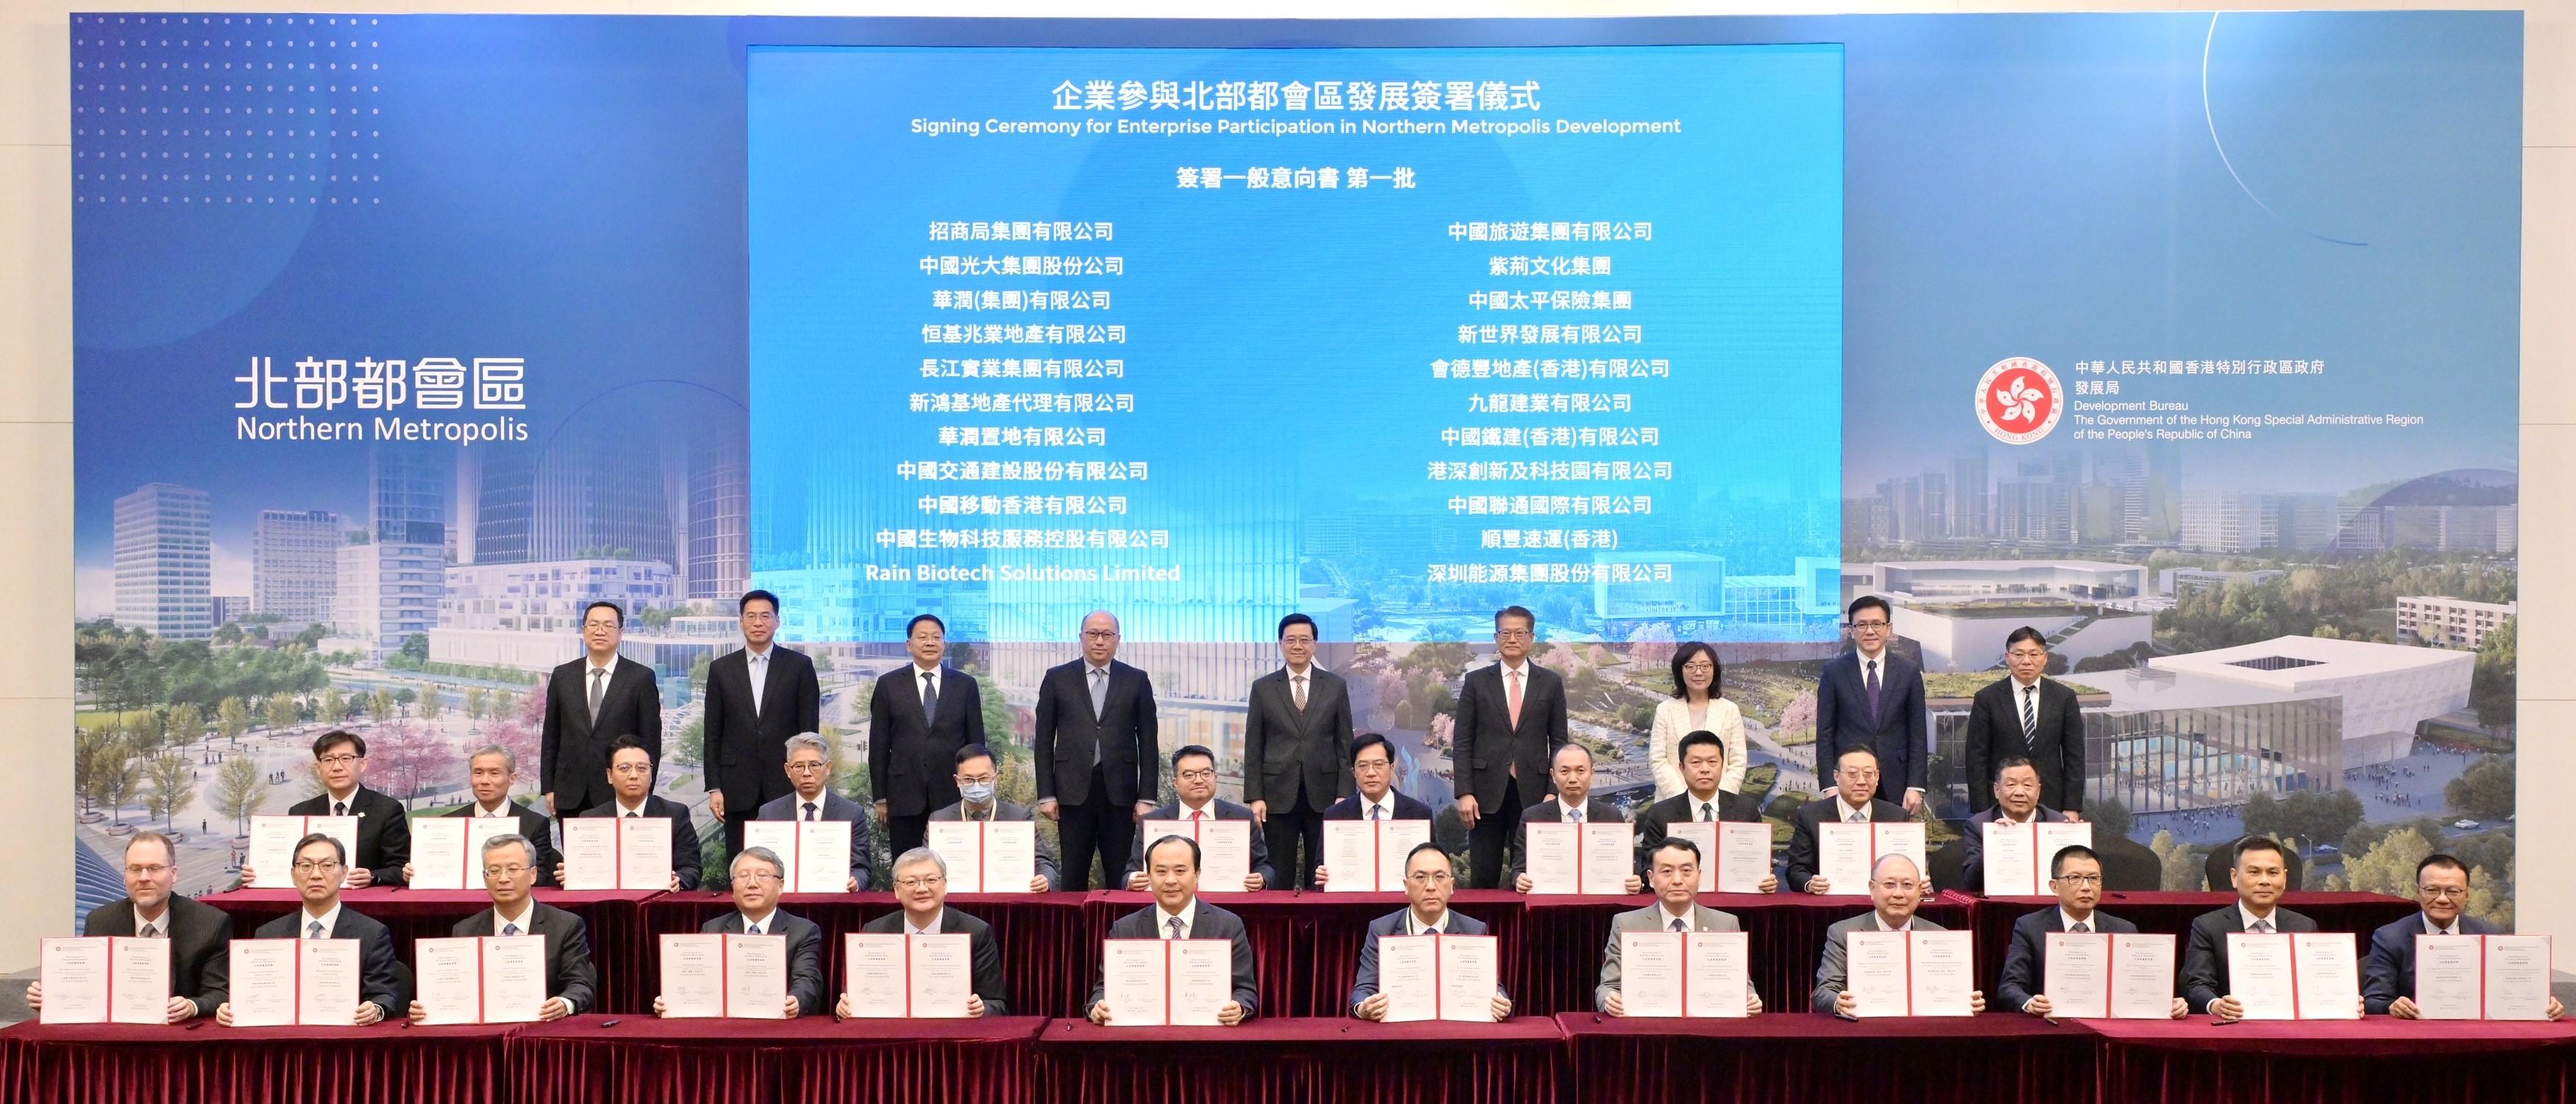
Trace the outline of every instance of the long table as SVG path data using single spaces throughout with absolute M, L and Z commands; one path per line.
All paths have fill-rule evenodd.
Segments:
M 2135 924 L 2142 933 L 2175 935 L 2181 943 L 2187 943 L 2191 922 L 2201 914 L 2235 904 L 2236 894 L 2223 892 L 2105 892 L 2099 909 Z M 1978 976 L 1986 993 L 1995 993 L 2013 925 L 2021 916 L 2058 905 L 2055 897 L 1975 897 L 1955 891 L 1944 891 L 1942 901 L 1966 906 L 1971 914 Z M 2417 912 L 2419 905 L 2403 898 L 2373 893 L 2298 892 L 2285 895 L 2281 905 L 2311 917 L 2327 932 L 2355 932 L 2365 939 L 2375 928 Z
M 1207 894 L 1203 900 L 1242 917 L 1255 954 L 1262 1018 L 1346 1015 L 1346 1000 L 1356 978 L 1361 944 L 1370 922 L 1409 906 L 1402 893 L 1339 893 L 1304 891 Z M 1503 985 L 1518 1001 L 1527 984 L 1522 895 L 1505 890 L 1465 890 L 1453 895 L 1451 909 L 1486 923 L 1499 941 Z M 1110 891 L 1091 893 L 1085 908 L 1087 933 L 1081 952 L 1086 963 L 1085 998 L 1098 965 L 1098 945 L 1118 918 L 1151 905 L 1154 898 L 1146 892 Z M 1085 1010 L 1077 1005 L 1062 1014 L 1080 1016 Z
M 1087 927 L 1086 894 L 1054 893 L 1046 894 L 950 894 L 946 905 L 990 924 L 1005 964 L 1004 976 L 1012 1013 L 1038 1016 L 1079 1015 L 1100 962 L 1097 944 Z M 823 930 L 822 963 L 828 993 L 839 994 L 846 986 L 842 966 L 844 935 L 860 931 L 865 922 L 898 910 L 895 895 L 887 891 L 850 894 L 789 894 L 781 897 L 782 910 L 816 923 Z M 729 895 L 711 892 L 664 894 L 644 904 L 646 937 L 697 932 L 707 921 L 735 909 Z M 658 968 L 642 977 L 643 1009 L 659 991 Z M 656 958 L 647 947 L 648 962 Z
M 649 1010 L 655 990 L 646 987 L 651 980 L 651 940 L 643 919 L 643 904 L 662 895 L 660 891 L 571 891 L 541 887 L 533 892 L 538 901 L 579 915 L 588 927 L 591 955 L 600 977 L 600 1012 L 632 1014 Z M 403 887 L 369 887 L 341 892 L 343 906 L 388 925 L 398 959 L 410 964 L 416 939 L 449 936 L 455 923 L 490 906 L 489 894 L 480 890 L 416 890 Z M 250 937 L 260 924 L 299 908 L 300 894 L 290 889 L 239 889 L 198 898 L 230 915 L 237 937 Z
M 829 1016 L 805 1017 L 791 1022 L 748 1020 L 676 1020 L 588 1015 L 524 1028 L 507 1039 L 509 1077 L 515 1100 L 556 1104 L 815 1104 L 844 1101 L 1015 1101 L 1029 1099 L 1033 1061 L 1031 1044 L 1048 1020 L 1044 1017 L 1001 1017 L 967 1020 L 834 1020 Z
M 1575 1089 L 1572 1104 L 1627 1104 L 1638 1101 L 1774 1104 L 1883 1104 L 1887 1101 L 2075 1101 L 2089 1099 L 2093 1089 L 2092 1034 L 2077 1024 L 2051 1024 L 2027 1015 L 1849 1021 L 1816 1013 L 1769 1014 L 1743 1019 L 1618 1019 L 1591 1013 L 1566 1013 L 1556 1017 L 1568 1040 Z
M 2576 1022 L 2401 1021 L 2378 1015 L 2353 1021 L 2243 1022 L 2221 1027 L 2200 1016 L 2176 1021 L 2087 1021 L 2085 1025 L 2100 1041 L 2100 1100 L 2145 1104 L 2347 1104 L 2351 1102 L 2497 1102 L 2501 1104 L 2545 1104 L 2568 1101 L 2576 1090 Z
M 363 1028 L 219 1028 L 209 1018 L 172 1026 L 19 1024 L 0 1032 L 0 1102 L 35 1104 L 372 1104 L 496 1104 L 509 1099 L 502 1084 L 504 1041 L 512 1025 L 415 1027 L 396 1021 Z
M 1523 918 L 1527 973 L 1521 1010 L 1536 1015 L 1593 1011 L 1600 966 L 1614 915 L 1651 904 L 1651 895 L 1630 896 L 1533 896 L 1525 898 Z M 1807 1012 L 1825 931 L 1835 922 L 1867 912 L 1872 906 L 1867 896 L 1817 896 L 1800 893 L 1699 895 L 1699 904 L 1735 915 L 1750 939 L 1752 980 L 1768 1011 Z M 1970 918 L 1966 902 L 1938 897 L 1921 905 L 1918 916 L 1948 929 L 1965 929 Z
M 1283 1104 L 1289 1102 L 1396 1104 L 1557 1104 L 1563 1098 L 1566 1052 L 1559 1027 L 1547 1018 L 1525 1017 L 1498 1024 L 1443 1023 L 1374 1024 L 1348 1019 L 1258 1019 L 1237 1028 L 1117 1028 L 1064 1019 L 1049 1025 L 1038 1039 L 1036 1101 L 1046 1104 Z

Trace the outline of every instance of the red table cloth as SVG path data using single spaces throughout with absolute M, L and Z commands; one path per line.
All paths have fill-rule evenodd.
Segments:
M 1242 917 L 1253 945 L 1263 1017 L 1329 1017 L 1346 1014 L 1345 1002 L 1356 979 L 1360 950 L 1370 922 L 1409 906 L 1403 893 L 1337 893 L 1305 891 L 1206 894 L 1205 901 Z M 1485 922 L 1498 941 L 1502 984 L 1519 1002 L 1524 981 L 1520 894 L 1495 890 L 1463 890 L 1452 896 L 1452 910 Z M 1153 903 L 1150 892 L 1093 892 L 1086 907 L 1085 990 L 1097 974 L 1100 942 L 1116 919 Z M 1080 1017 L 1088 1011 L 1077 1004 L 1062 1014 Z
M 1565 1048 L 1562 1034 L 1552 1020 L 1528 1016 L 1497 1024 L 1426 1022 L 1388 1025 L 1341 1018 L 1259 1019 L 1238 1027 L 1117 1028 L 1064 1019 L 1048 1025 L 1037 1045 L 1037 1101 L 1051 1104 L 1558 1104 L 1564 1093 Z
M 1535 1015 L 1590 1011 L 1613 916 L 1650 904 L 1652 896 L 1532 896 L 1524 898 L 1525 971 L 1519 1011 Z M 1699 904 L 1735 915 L 1749 937 L 1752 980 L 1768 1011 L 1807 1012 L 1826 929 L 1838 921 L 1870 910 L 1867 896 L 1818 896 L 1799 893 L 1757 894 L 1711 894 L 1699 895 Z M 1949 929 L 1966 930 L 1970 913 L 1964 902 L 1937 898 L 1922 905 L 1920 917 Z
M 508 1038 L 506 1062 L 514 1100 L 546 1104 L 816 1104 L 853 1101 L 1025 1101 L 1031 1089 L 1032 1041 L 1047 1021 L 1044 1017 L 1004 1017 L 970 1020 L 833 1020 L 829 1015 L 781 1021 L 590 1016 L 525 1027 Z
M 2378 1015 L 2351 1021 L 2262 1021 L 2221 1026 L 2197 1015 L 2180 1021 L 2108 1020 L 2083 1023 L 2099 1040 L 2100 1100 L 2152 1104 L 2340 1104 L 2374 1101 L 2409 1104 L 2550 1104 L 2569 1100 L 2576 1080 L 2576 1023 L 2408 1021 Z
M 2050 1025 L 2035 1017 L 1992 1013 L 1973 1017 L 1847 1020 L 1811 1013 L 1770 1013 L 1742 1019 L 1618 1019 L 1585 1012 L 1558 1015 L 1571 1055 L 1574 1104 L 1634 1104 L 1642 1101 L 1723 1104 L 1931 1104 L 1937 1102 L 2083 1101 L 2092 1095 L 2091 1035 L 2076 1025 Z
M 539 887 L 536 900 L 581 916 L 589 932 L 591 956 L 599 974 L 600 1013 L 648 1012 L 654 992 L 647 969 L 652 963 L 642 904 L 663 894 L 659 891 L 571 891 Z M 482 890 L 416 890 L 399 887 L 371 887 L 342 892 L 342 905 L 389 926 L 398 959 L 410 965 L 416 939 L 448 937 L 457 921 L 489 907 L 490 897 Z M 298 908 L 301 896 L 287 889 L 243 889 L 204 896 L 198 899 L 231 915 L 237 937 L 250 937 L 260 924 Z
M 947 905 L 990 924 L 1004 961 L 1004 982 L 1014 1015 L 1080 1015 L 1098 965 L 1098 951 L 1088 932 L 1083 894 L 959 894 L 948 895 Z M 866 922 L 899 909 L 891 891 L 848 894 L 791 894 L 782 896 L 780 907 L 823 928 L 822 960 L 827 992 L 836 1000 L 847 984 L 841 965 L 845 934 L 858 932 Z M 695 933 L 709 920 L 735 908 L 728 894 L 711 892 L 665 894 L 646 905 L 643 943 L 656 944 L 658 935 Z M 648 1010 L 659 985 L 658 954 L 650 944 L 640 952 L 649 969 L 644 978 L 641 1008 Z
M 2177 935 L 2177 966 L 2193 918 L 2236 902 L 2234 893 L 2190 892 L 2106 892 L 2100 910 L 2135 924 L 2142 933 Z M 2057 905 L 2055 897 L 1978 897 L 1953 890 L 1941 894 L 1943 903 L 1966 906 L 1971 913 L 1978 973 L 1982 988 L 1989 994 L 1996 992 L 2013 925 L 2024 914 Z M 2325 932 L 2356 932 L 2365 939 L 2377 927 L 2418 911 L 2416 902 L 2382 894 L 2303 892 L 2285 895 L 2282 905 L 2315 919 Z
M 224 1028 L 202 1019 L 178 1026 L 19 1024 L 0 1032 L 0 1101 L 51 1104 L 328 1104 L 496 1104 L 507 1099 L 502 1083 L 504 1040 L 510 1025 L 413 1027 L 391 1022 L 366 1028 Z

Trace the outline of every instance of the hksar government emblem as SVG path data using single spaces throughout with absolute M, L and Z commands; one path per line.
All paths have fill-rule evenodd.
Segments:
M 2058 423 L 2063 409 L 2064 390 L 2049 366 L 2028 357 L 2014 357 L 1999 361 L 1986 370 L 1977 387 L 1977 414 L 1987 433 L 2006 444 L 2019 445 L 2033 443 L 2047 436 Z

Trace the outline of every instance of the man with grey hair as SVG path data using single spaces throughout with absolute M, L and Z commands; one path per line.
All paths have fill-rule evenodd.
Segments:
M 861 931 L 872 934 L 965 934 L 970 936 L 973 991 L 966 1005 L 970 1016 L 1007 1016 L 1010 1011 L 1003 983 L 1001 957 L 989 925 L 971 915 L 945 907 L 947 869 L 943 858 L 926 846 L 909 850 L 894 859 L 892 869 L 894 889 L 901 909 L 865 923 Z M 836 1014 L 845 1017 L 852 1014 L 845 992 L 836 1006 Z
M 1081 657 L 1049 669 L 1041 680 L 1034 705 L 1033 743 L 1037 815 L 1059 822 L 1063 852 L 1060 888 L 1071 891 L 1086 890 L 1095 855 L 1099 860 L 1104 885 L 1117 886 L 1121 869 L 1133 857 L 1139 821 L 1151 812 L 1159 795 L 1160 742 L 1153 688 L 1146 672 L 1115 659 L 1122 632 L 1117 618 L 1104 609 L 1087 614 L 1081 625 Z
M 518 832 L 536 852 L 536 886 L 556 887 L 553 871 L 559 860 L 552 843 L 552 829 L 547 817 L 510 798 L 515 781 L 516 758 L 513 752 L 497 744 L 486 744 L 469 755 L 469 782 L 474 800 L 444 815 L 454 817 L 515 818 Z M 416 870 L 408 861 L 402 869 L 407 884 Z
M 765 821 L 845 821 L 851 825 L 849 873 L 844 892 L 861 892 L 871 885 L 871 857 L 873 853 L 868 808 L 829 789 L 833 749 L 818 733 L 808 732 L 791 736 L 785 743 L 785 772 L 794 792 L 761 805 L 754 819 Z
M 786 873 L 785 862 L 767 847 L 748 847 L 732 859 L 729 882 L 736 909 L 713 918 L 699 928 L 702 934 L 779 936 L 786 940 L 788 972 L 784 1013 L 791 1018 L 819 1013 L 823 1006 L 824 979 L 820 963 L 821 930 L 816 923 L 778 909 Z M 652 1010 L 656 1016 L 664 1015 L 665 1000 L 657 994 Z
M 1898 932 L 1947 930 L 1915 914 L 1929 885 L 1911 859 L 1898 853 L 1880 857 L 1871 868 L 1869 891 L 1873 904 L 1873 911 L 1831 924 L 1821 954 L 1811 1004 L 1816 1012 L 1857 1020 L 1856 1001 L 1847 990 L 1847 936 L 1854 931 Z M 1971 1011 L 1982 1014 L 1986 1003 L 1981 990 L 1971 992 Z
M 450 934 L 455 937 L 538 936 L 544 938 L 548 998 L 540 1007 L 540 1016 L 548 1022 L 590 1010 L 596 1003 L 598 979 L 591 957 L 585 922 L 577 915 L 534 900 L 532 890 L 538 877 L 537 846 L 529 837 L 505 833 L 486 839 L 480 849 L 481 871 L 492 906 L 455 923 Z M 415 1000 L 409 1006 L 409 1020 L 418 1023 L 427 1017 L 427 1007 Z

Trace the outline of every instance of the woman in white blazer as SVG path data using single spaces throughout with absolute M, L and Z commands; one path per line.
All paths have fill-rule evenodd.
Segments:
M 1722 669 L 1712 646 L 1695 640 L 1678 646 L 1671 662 L 1674 697 L 1657 705 L 1647 747 L 1656 783 L 1655 797 L 1658 801 L 1687 792 L 1676 753 L 1682 737 L 1696 731 L 1709 731 L 1722 738 L 1728 759 L 1719 789 L 1729 793 L 1740 793 L 1746 768 L 1745 741 L 1740 713 L 1734 704 L 1720 696 Z

